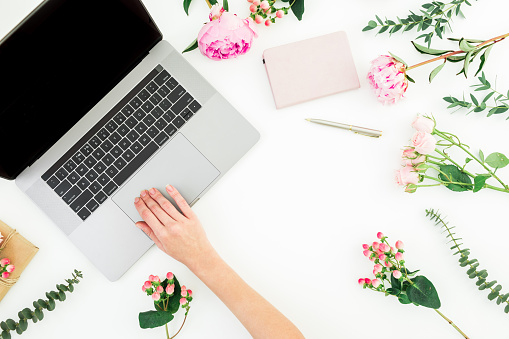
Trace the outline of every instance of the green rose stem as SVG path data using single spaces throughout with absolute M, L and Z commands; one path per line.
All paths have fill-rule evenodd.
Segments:
M 462 53 L 465 53 L 465 51 L 461 50 L 457 51 L 456 51 L 445 54 L 440 56 L 420 63 L 406 68 L 406 72 L 410 70 L 429 63 L 440 60 L 445 59 L 451 56 Z M 476 49 L 485 45 L 491 42 L 494 42 L 490 45 L 493 45 L 501 41 L 507 37 L 509 36 L 509 33 L 506 33 L 506 34 L 487 40 L 480 44 L 476 46 Z

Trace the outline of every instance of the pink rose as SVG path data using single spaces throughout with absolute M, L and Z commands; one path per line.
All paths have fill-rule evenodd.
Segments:
M 216 20 L 220 18 L 225 11 L 223 7 L 217 3 L 216 4 L 212 6 L 210 11 L 209 18 L 210 21 Z
M 436 144 L 436 139 L 430 133 L 421 131 L 417 131 L 412 138 L 412 144 L 417 152 L 425 155 L 429 154 L 435 150 Z
M 413 167 L 407 165 L 396 172 L 396 181 L 398 185 L 402 185 L 404 186 L 410 184 L 417 184 L 419 181 L 419 176 L 417 172 L 415 171 Z
M 432 119 L 425 117 L 419 116 L 418 115 L 412 124 L 412 126 L 418 131 L 432 133 L 434 129 L 435 125 L 435 123 Z
M 10 260 L 8 258 L 4 258 L 0 260 L 0 266 L 4 267 L 5 266 L 10 264 Z
M 367 78 L 369 83 L 375 91 L 379 101 L 383 103 L 395 103 L 403 96 L 408 86 L 408 81 L 406 77 L 406 68 L 404 64 L 387 55 L 383 55 L 372 61 L 372 65 L 368 73 Z
M 225 11 L 218 19 L 209 22 L 203 26 L 198 35 L 198 45 L 202 54 L 213 60 L 219 60 L 235 58 L 239 55 L 244 54 L 250 50 L 252 44 L 253 38 L 257 37 L 253 21 L 249 19 L 243 19 L 239 18 L 234 14 Z
M 407 166 L 410 166 L 416 165 L 426 161 L 426 156 L 417 154 L 414 148 L 406 148 L 403 152 L 402 156 L 403 162 L 402 160 L 403 166 L 409 165 Z
M 6 266 L 5 270 L 10 273 L 12 273 L 14 271 L 15 267 L 15 266 L 11 264 L 11 265 Z

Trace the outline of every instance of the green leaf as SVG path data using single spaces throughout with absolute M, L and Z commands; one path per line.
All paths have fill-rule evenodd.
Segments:
M 376 26 L 374 27 L 367 25 L 369 26 L 364 27 L 362 30 L 363 32 L 371 30 L 375 28 L 376 28 Z
M 21 311 L 26 319 L 31 319 L 32 317 L 31 310 L 29 308 L 25 308 Z
M 481 149 L 480 151 L 479 149 L 479 155 L 481 162 L 485 163 L 483 162 L 485 162 L 484 154 Z
M 412 41 L 412 43 L 417 50 L 421 53 L 423 54 L 434 55 L 441 55 L 449 52 L 453 52 L 450 50 L 437 50 L 428 48 L 420 45 Z
M 488 115 L 489 116 L 493 114 L 500 114 L 506 112 L 509 108 L 504 106 L 498 106 L 491 109 Z
M 475 72 L 475 77 L 481 71 L 488 57 L 493 46 L 493 44 L 487 48 L 485 52 L 481 55 L 480 60 L 481 60 L 480 65 L 476 73 Z
M 15 330 L 16 326 L 16 324 L 14 320 L 12 319 L 8 319 L 7 321 L 6 319 L 6 324 L 9 330 Z
M 399 290 L 402 290 L 402 282 L 395 278 L 394 278 L 393 274 L 389 274 L 391 275 L 391 277 L 390 279 L 392 288 Z
M 375 16 L 380 25 L 383 25 L 383 21 L 376 15 Z
M 457 99 L 451 96 L 447 97 L 444 97 L 443 100 L 450 103 L 453 103 L 458 101 Z
M 445 182 L 445 186 L 449 189 L 453 191 L 460 192 L 467 191 L 472 189 L 472 185 L 462 185 L 456 183 L 461 183 L 470 184 L 472 183 L 470 177 L 459 169 L 456 165 L 440 165 L 440 170 L 444 173 L 439 173 L 439 178 Z M 448 182 L 457 182 L 455 183 L 446 183 Z
M 35 312 L 34 312 L 38 320 L 42 320 L 44 317 L 44 315 L 41 309 L 35 309 Z
M 447 57 L 447 60 L 451 62 L 458 62 L 464 60 L 466 55 L 455 55 Z
M 305 10 L 304 5 L 304 0 L 294 0 L 293 4 L 291 7 L 291 9 L 292 11 L 299 21 L 302 20 L 302 17 Z
M 488 299 L 490 300 L 494 300 L 497 296 L 498 298 L 499 292 L 495 291 L 494 291 L 492 292 L 488 295 Z
M 392 288 L 392 287 L 386 290 L 390 295 L 394 295 L 396 296 L 400 294 L 401 292 L 401 290 L 396 288 Z
M 470 94 L 470 96 L 472 100 L 473 103 L 477 106 L 479 106 L 479 104 L 477 100 L 473 94 Z
M 504 310 L 505 313 L 509 313 L 509 305 L 507 305 Z
M 406 294 L 400 294 L 398 297 L 398 301 L 402 304 L 408 304 L 412 303 L 409 298 Z
M 192 0 L 184 0 L 183 2 L 183 6 L 185 11 L 188 16 L 189 14 L 188 12 L 190 4 Z
M 469 52 L 468 52 L 465 58 L 464 63 L 463 69 L 462 71 L 467 79 L 467 75 L 471 59 L 472 51 L 471 51 Z M 461 73 L 460 71 L 459 75 Z
M 64 301 L 66 300 L 66 296 L 64 292 L 61 291 L 57 294 L 59 295 L 59 299 L 60 301 Z
M 1 335 L 2 335 L 2 339 L 11 339 L 11 336 L 9 332 L 3 331 Z
M 188 47 L 181 52 L 184 53 L 185 53 L 193 50 L 197 48 L 198 48 L 198 43 L 196 38 Z
M 480 174 L 482 175 L 477 175 L 474 179 L 474 186 L 473 191 L 474 193 L 477 192 L 483 188 L 487 179 L 491 177 L 491 175 L 487 174 Z
M 18 324 L 22 331 L 26 331 L 28 327 L 28 321 L 25 319 L 21 320 L 20 320 Z
M 393 54 L 389 52 L 389 53 L 393 58 L 402 63 L 406 66 L 404 67 L 408 67 L 408 64 L 400 58 Z
M 407 288 L 406 292 L 410 301 L 428 308 L 436 309 L 440 308 L 441 304 L 436 290 L 434 286 L 426 277 L 422 276 L 418 276 L 411 280 L 414 282 Z
M 408 80 L 409 81 L 413 83 L 415 83 L 415 81 L 407 74 L 405 74 L 405 75 Z
M 229 11 L 229 7 L 228 0 L 223 0 L 223 8 L 225 11 Z
M 151 328 L 159 327 L 164 325 L 171 321 L 175 317 L 171 313 L 163 311 L 149 311 L 145 312 L 139 313 L 139 323 L 140 327 L 144 329 Z
M 445 65 L 445 62 L 443 63 L 437 67 L 430 73 L 429 78 L 429 83 L 431 83 L 434 78 L 442 69 Z
M 508 165 L 509 164 L 509 160 L 504 154 L 496 152 L 495 152 L 491 154 L 486 158 L 486 164 L 495 169 L 502 168 Z
M 459 46 L 462 51 L 466 52 L 470 52 L 475 50 L 476 48 L 476 46 L 471 45 L 468 41 L 463 38 L 459 41 Z

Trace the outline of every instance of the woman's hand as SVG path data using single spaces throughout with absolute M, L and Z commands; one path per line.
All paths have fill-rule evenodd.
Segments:
M 190 268 L 198 265 L 201 260 L 214 253 L 215 251 L 208 240 L 201 224 L 194 212 L 179 192 L 172 186 L 168 185 L 166 189 L 168 193 L 173 199 L 182 212 L 181 214 L 158 190 L 153 188 L 141 192 L 140 197 L 135 197 L 135 206 L 143 221 L 137 222 L 136 226 L 145 232 L 161 250 Z

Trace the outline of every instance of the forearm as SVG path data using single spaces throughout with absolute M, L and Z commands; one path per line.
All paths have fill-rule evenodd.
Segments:
M 254 338 L 276 338 L 280 339 L 289 338 L 303 338 L 301 332 L 280 312 L 272 305 L 254 290 L 227 265 L 215 251 L 211 251 L 200 260 L 198 264 L 189 267 L 223 302 L 247 329 Z

